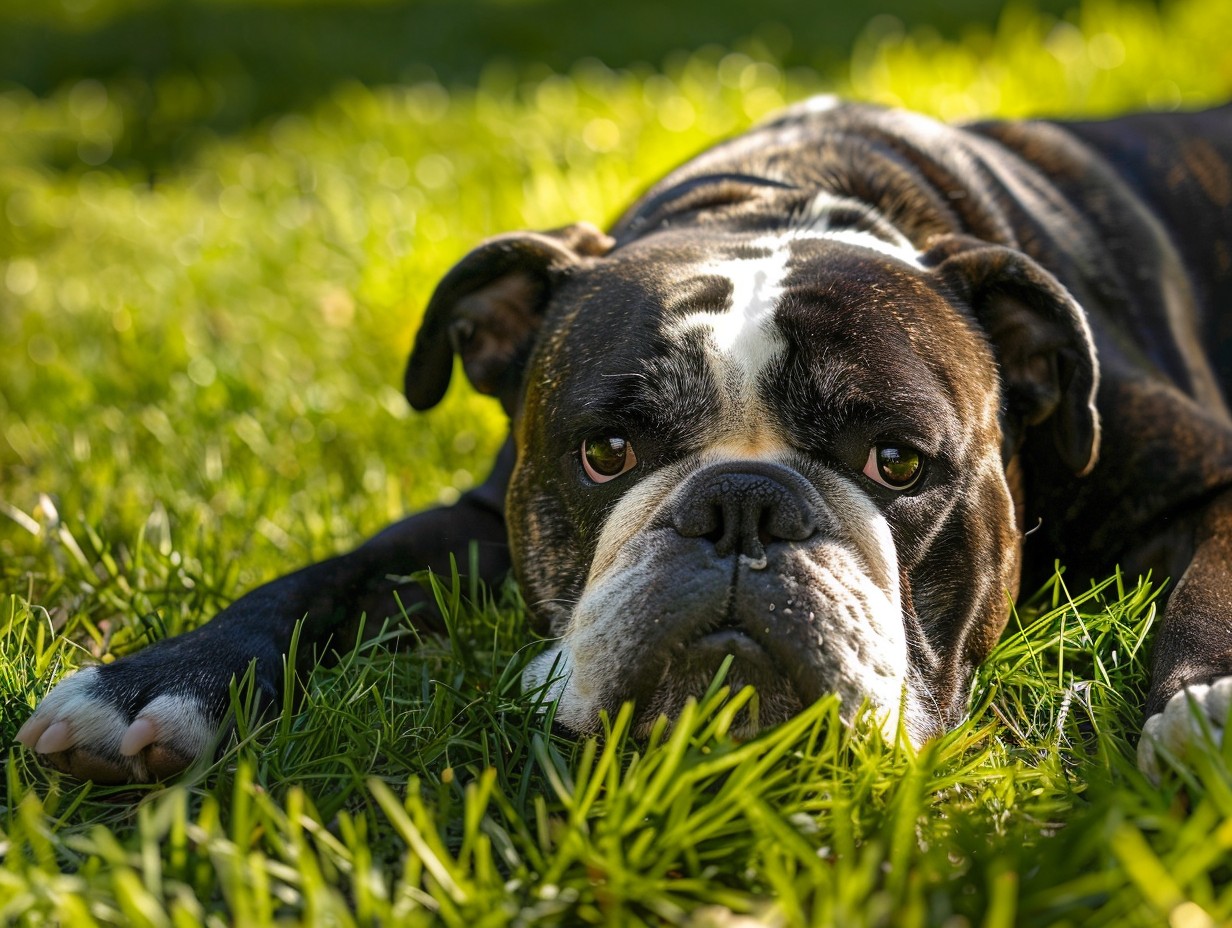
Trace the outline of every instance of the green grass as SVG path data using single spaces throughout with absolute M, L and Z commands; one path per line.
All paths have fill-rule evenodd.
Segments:
M 1199 105 L 1232 97 L 1232 6 L 1188 1 L 1162 7 L 1093 2 L 1063 22 L 1021 12 L 955 41 L 874 21 L 842 74 L 787 70 L 762 47 L 674 56 L 664 66 L 612 71 L 588 61 L 557 75 L 505 65 L 484 70 L 473 87 L 424 80 L 374 89 L 347 82 L 225 134 L 198 116 L 210 85 L 182 74 L 99 76 L 46 91 L 0 91 L 0 556 L 0 738 L 5 744 L 56 679 L 93 658 L 108 660 L 200 623 L 251 585 L 353 544 L 406 511 L 450 499 L 481 477 L 503 429 L 498 408 L 459 385 L 432 415 L 411 416 L 397 388 L 410 337 L 433 282 L 476 240 L 502 230 L 611 218 L 647 181 L 711 141 L 814 89 L 839 89 L 944 115 L 1101 113 L 1144 105 Z M 772 925 L 1216 924 L 1232 920 L 1232 782 L 1226 749 L 1151 787 L 1133 768 L 1133 742 L 1145 680 L 1154 587 L 1115 577 L 1095 592 L 1053 584 L 1026 607 L 975 683 L 970 722 L 916 755 L 837 725 L 832 701 L 747 744 L 726 737 L 726 722 L 746 694 L 714 694 L 669 733 L 634 742 L 621 715 L 601 741 L 563 742 L 517 679 L 532 650 L 515 590 L 464 596 L 447 636 L 393 656 L 387 636 L 313 675 L 302 704 L 273 722 L 249 718 L 242 683 L 235 694 L 239 723 L 220 760 L 164 787 L 98 788 L 43 771 L 20 749 L 7 750 L 0 831 L 0 919 L 26 924 L 677 923 L 722 925 L 747 912 Z M 174 158 L 142 159 L 142 133 L 161 123 L 187 133 Z
M 537 74 L 571 69 L 580 59 L 597 59 L 617 68 L 641 66 L 700 48 L 746 46 L 775 56 L 781 65 L 831 69 L 843 63 L 870 13 L 856 4 L 729 0 L 622 0 L 618 3 L 565 0 L 63 0 L 0 0 L 0 82 L 12 81 L 43 94 L 79 77 L 105 78 L 129 97 L 141 116 L 111 159 L 157 166 L 196 150 L 203 134 L 235 132 L 263 117 L 314 104 L 343 78 L 371 84 L 411 83 L 427 79 L 472 86 L 492 63 Z M 953 37 L 974 24 L 992 25 L 1004 0 L 881 0 L 877 9 L 916 26 L 924 23 Z M 1042 0 L 1044 8 L 1065 9 L 1067 0 Z

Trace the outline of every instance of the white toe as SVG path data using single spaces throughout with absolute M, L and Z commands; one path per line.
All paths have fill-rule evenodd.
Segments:
M 89 667 L 68 676 L 51 690 L 18 734 L 18 739 L 38 753 L 47 754 L 58 753 L 75 746 L 102 743 L 116 743 L 127 725 L 119 710 L 99 699 L 94 691 L 98 667 Z
M 1184 754 L 1189 745 L 1201 742 L 1205 736 L 1204 728 L 1209 728 L 1211 722 L 1205 715 L 1205 700 L 1210 687 L 1203 684 L 1187 687 L 1176 694 L 1167 703 L 1162 714 L 1163 720 L 1159 735 L 1161 743 L 1171 752 L 1179 756 Z
M 22 725 L 15 738 L 18 742 L 33 750 L 43 734 L 51 724 L 50 716 L 41 715 L 37 712 Z
M 1148 719 L 1137 747 L 1137 762 L 1139 768 L 1149 781 L 1156 784 L 1160 782 L 1161 772 L 1155 748 L 1156 741 L 1155 734 L 1152 730 L 1152 723 L 1162 720 L 1162 714 L 1157 714 Z
M 209 721 L 197 700 L 181 695 L 165 694 L 154 699 L 141 710 L 134 724 L 144 721 L 150 725 L 156 736 L 152 739 L 172 746 L 185 757 L 197 757 L 211 744 L 215 733 L 215 726 Z M 125 753 L 122 745 L 120 753 Z
M 1174 762 L 1183 762 L 1196 750 L 1218 749 L 1222 744 L 1224 728 L 1232 700 L 1232 677 L 1223 677 L 1211 684 L 1196 684 L 1185 688 L 1171 697 L 1162 712 L 1157 713 L 1145 721 L 1137 752 L 1138 767 L 1151 781 L 1159 783 L 1162 760 L 1166 758 Z
M 50 724 L 39 738 L 34 746 L 34 750 L 38 753 L 59 753 L 73 746 L 75 742 L 74 732 L 70 724 L 64 720 L 56 720 Z
M 159 737 L 159 730 L 157 725 L 148 718 L 140 716 L 125 730 L 119 746 L 119 753 L 126 757 L 132 757 L 151 744 L 155 743 Z
M 1214 722 L 1221 727 L 1225 727 L 1228 721 L 1229 711 L 1232 706 L 1232 677 L 1224 677 L 1212 684 L 1209 689 L 1206 699 L 1207 712 Z

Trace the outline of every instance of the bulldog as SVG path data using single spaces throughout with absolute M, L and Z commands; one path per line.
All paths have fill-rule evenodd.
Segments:
M 867 702 L 888 734 L 921 743 L 963 719 L 974 669 L 999 638 L 1020 585 L 1043 583 L 1057 558 L 1080 577 L 1120 568 L 1174 579 L 1156 642 L 1140 764 L 1154 775 L 1160 744 L 1177 754 L 1208 734 L 1221 735 L 1232 693 L 1232 422 L 1223 392 L 1232 382 L 1232 107 L 1187 114 L 1143 114 L 1106 122 L 987 122 L 954 127 L 906 112 L 811 100 L 696 157 L 655 184 L 605 233 L 588 224 L 493 237 L 465 256 L 436 287 L 414 345 L 404 383 L 411 406 L 424 411 L 443 398 L 457 357 L 476 390 L 500 398 L 512 428 L 489 479 L 456 503 L 398 522 L 356 550 L 256 588 L 199 628 L 107 665 L 80 670 L 52 689 L 17 738 L 57 769 L 99 781 L 142 781 L 176 774 L 209 748 L 226 714 L 229 682 L 255 662 L 256 686 L 277 705 L 293 633 L 300 622 L 299 655 L 318 654 L 425 594 L 406 577 L 419 569 L 447 571 L 451 555 L 492 583 L 512 570 L 547 647 L 525 674 L 558 701 L 556 720 L 575 733 L 596 732 L 600 713 L 633 699 L 642 728 L 702 692 L 728 654 L 730 683 L 757 687 L 760 707 L 748 730 L 782 721 L 824 694 L 837 693 L 848 719 Z

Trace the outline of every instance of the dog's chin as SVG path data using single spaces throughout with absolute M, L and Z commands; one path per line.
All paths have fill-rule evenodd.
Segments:
M 555 722 L 564 730 L 580 736 L 600 733 L 600 710 L 614 717 L 623 702 L 632 701 L 635 705 L 634 732 L 637 737 L 647 737 L 662 716 L 674 724 L 691 700 L 701 701 L 712 688 L 729 654 L 732 660 L 719 683 L 733 695 L 751 686 L 757 693 L 735 716 L 727 732 L 741 740 L 798 715 L 810 700 L 803 699 L 790 678 L 759 643 L 735 629 L 725 628 L 704 634 L 689 644 L 671 647 L 668 658 L 654 668 L 643 665 L 640 686 L 628 689 L 629 677 L 623 679 L 624 686 L 607 687 L 596 690 L 576 686 L 574 658 L 567 647 L 550 648 L 529 662 L 522 681 L 526 690 L 542 689 L 545 699 L 558 701 Z
M 649 694 L 638 700 L 635 730 L 639 736 L 646 736 L 662 715 L 673 721 L 680 717 L 690 699 L 700 700 L 711 688 L 728 654 L 733 658 L 721 683 L 733 695 L 751 686 L 757 693 L 734 717 L 729 734 L 740 739 L 747 739 L 800 713 L 805 705 L 786 674 L 775 668 L 770 658 L 760 645 L 735 630 L 725 629 L 705 636 L 686 651 L 677 650 L 665 666 L 659 683 Z

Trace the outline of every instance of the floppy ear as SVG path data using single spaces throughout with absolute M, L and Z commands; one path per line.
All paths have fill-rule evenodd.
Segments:
M 586 222 L 547 232 L 516 232 L 486 240 L 463 258 L 439 283 L 429 303 L 411 353 L 405 377 L 405 394 L 415 410 L 426 410 L 440 402 L 450 382 L 454 354 L 460 355 L 467 377 L 479 392 L 499 397 L 506 410 L 512 413 L 520 386 L 522 372 L 536 338 L 544 310 L 554 289 L 587 258 L 603 256 L 614 244 L 612 239 Z
M 944 278 L 951 292 L 971 310 L 993 346 L 1002 377 L 1003 399 L 1002 422 L 1006 460 L 1021 446 L 1027 428 L 1050 420 L 1055 446 L 1063 463 L 1079 476 L 1089 473 L 1098 457 L 1100 425 L 1095 403 L 1099 372 L 1095 349 L 1083 310 L 1054 276 L 1021 251 L 954 236 L 933 247 L 922 259 Z

